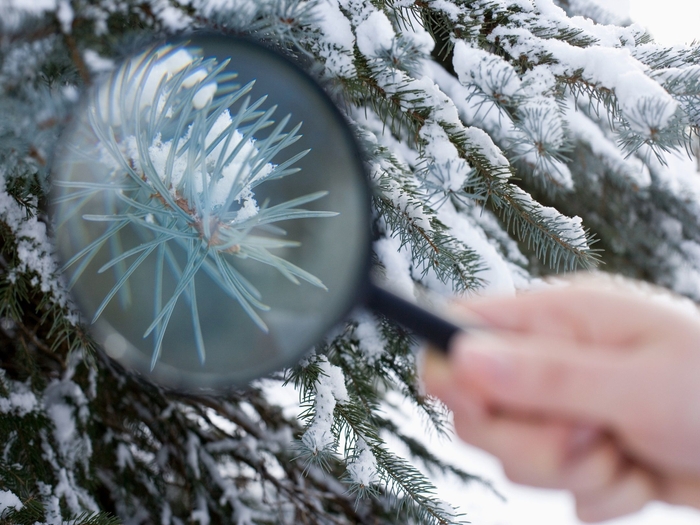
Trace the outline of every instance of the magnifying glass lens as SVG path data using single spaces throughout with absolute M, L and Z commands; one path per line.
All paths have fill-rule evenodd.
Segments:
M 183 389 L 207 387 L 218 388 L 243 383 L 294 363 L 351 309 L 366 280 L 369 254 L 369 196 L 360 153 L 342 116 L 317 84 L 290 61 L 253 42 L 219 36 L 201 35 L 154 46 L 127 60 L 90 90 L 61 142 L 54 167 L 53 212 L 58 248 L 72 292 L 98 342 L 110 356 L 166 386 Z

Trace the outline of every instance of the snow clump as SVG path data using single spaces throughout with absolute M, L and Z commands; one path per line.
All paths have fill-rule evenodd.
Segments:
M 336 404 L 350 402 L 343 372 L 340 368 L 328 362 L 326 356 L 321 356 L 317 363 L 321 371 L 316 386 L 316 395 L 314 404 L 315 414 L 312 422 L 302 437 L 302 443 L 308 448 L 316 453 L 330 450 L 334 447 L 335 439 L 332 432 L 333 414 Z

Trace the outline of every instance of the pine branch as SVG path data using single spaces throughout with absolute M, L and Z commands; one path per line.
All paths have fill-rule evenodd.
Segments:
M 540 13 L 532 5 L 495 0 L 397 2 L 389 0 L 337 4 L 303 0 L 240 1 L 235 11 L 214 3 L 144 1 L 115 5 L 99 0 L 88 5 L 72 2 L 72 20 L 52 9 L 30 16 L 10 8 L 0 22 L 0 165 L 0 355 L 3 368 L 0 395 L 13 408 L 0 416 L 0 441 L 4 443 L 0 485 L 20 498 L 24 509 L 3 515 L 2 523 L 45 523 L 57 512 L 70 523 L 114 523 L 116 515 L 123 521 L 294 523 L 452 523 L 462 518 L 436 500 L 433 485 L 413 465 L 450 473 L 456 480 L 485 482 L 445 462 L 381 413 L 388 391 L 412 404 L 432 433 L 448 432 L 444 409 L 417 390 L 411 335 L 383 319 L 352 322 L 313 356 L 286 376 L 301 393 L 301 420 L 286 416 L 268 401 L 264 390 L 231 391 L 220 397 L 180 395 L 159 390 L 93 352 L 94 345 L 49 268 L 51 247 L 44 235 L 48 177 L 55 144 L 76 100 L 76 89 L 95 74 L 95 57 L 116 61 L 179 26 L 254 36 L 294 57 L 320 64 L 315 70 L 369 143 L 367 162 L 374 174 L 376 223 L 385 240 L 397 239 L 411 260 L 411 277 L 438 288 L 447 284 L 457 291 L 478 289 L 487 260 L 519 289 L 540 270 L 536 262 L 527 263 L 515 244 L 519 239 L 554 268 L 588 267 L 598 260 L 593 237 L 574 216 L 583 217 L 606 249 L 604 261 L 613 269 L 662 283 L 697 298 L 700 205 L 692 177 L 683 178 L 664 167 L 665 151 L 689 149 L 698 134 L 698 114 L 700 46 L 662 48 L 636 29 L 605 27 L 606 37 L 597 42 L 598 26 L 586 28 Z M 297 459 L 289 444 L 316 415 L 318 387 L 331 364 L 342 373 L 349 400 L 333 400 L 332 443 L 326 470 Z M 602 50 L 612 53 L 623 47 L 650 71 L 638 80 L 662 85 L 668 96 L 646 106 L 634 103 L 610 81 L 569 58 Z M 197 205 L 156 188 L 156 198 L 131 203 L 136 220 L 163 206 L 182 221 Z M 387 32 L 381 46 L 364 54 L 359 28 L 373 14 Z M 69 447 L 56 438 L 55 423 L 42 404 L 57 402 L 76 431 Z M 486 58 L 492 77 L 480 76 L 479 66 L 454 63 L 459 47 Z M 123 276 L 142 251 L 114 252 L 109 270 Z M 472 247 L 447 219 L 455 217 L 490 244 Z M 79 502 L 58 496 L 58 512 L 50 505 L 63 471 Z M 388 450 L 382 440 L 392 434 L 410 450 L 405 460 Z M 299 204 L 267 212 L 269 220 L 303 212 Z M 330 35 L 319 14 L 325 6 L 332 26 L 349 32 Z M 208 235 L 203 221 L 187 228 L 197 240 Z M 584 8 L 582 0 L 560 0 L 571 14 Z M 658 101 L 678 104 L 678 111 L 669 117 Z M 571 170 L 571 185 L 555 172 L 560 165 Z M 374 460 L 379 476 L 358 477 Z M 347 70 L 332 69 L 334 58 L 348 59 Z M 244 286 L 238 290 L 252 306 L 256 295 Z M 281 130 L 267 152 L 292 135 Z M 254 108 L 243 129 L 261 117 Z M 153 236 L 164 235 L 171 223 L 164 222 Z M 93 450 L 78 462 L 74 450 Z M 176 246 L 193 249 L 190 236 Z M 431 56 L 425 32 L 436 42 Z M 141 183 L 145 172 L 129 166 Z M 540 113 L 530 104 L 537 98 L 543 104 Z M 571 117 L 576 106 L 587 119 Z M 196 295 L 185 286 L 182 298 Z
M 596 254 L 589 247 L 593 240 L 585 231 L 570 238 L 563 236 L 560 228 L 567 221 L 563 216 L 547 217 L 542 214 L 542 207 L 534 201 L 518 187 L 505 181 L 503 177 L 497 175 L 502 169 L 494 168 L 485 156 L 472 148 L 461 135 L 452 135 L 453 142 L 460 153 L 475 170 L 476 176 L 465 190 L 477 200 L 489 204 L 503 220 L 507 229 L 511 230 L 517 238 L 527 243 L 528 247 L 532 248 L 540 260 L 546 261 L 551 268 L 571 270 L 579 266 L 586 268 L 596 265 Z
M 434 500 L 435 487 L 414 467 L 404 460 L 387 451 L 380 444 L 381 440 L 376 430 L 367 424 L 361 413 L 355 411 L 353 405 L 336 406 L 337 412 L 355 435 L 360 437 L 368 444 L 371 451 L 376 460 L 390 494 L 394 495 L 398 508 L 406 511 L 409 515 L 426 523 L 433 524 L 445 525 L 462 522 L 454 520 L 457 516 L 443 510 Z
M 400 431 L 397 425 L 388 419 L 380 421 L 380 425 L 383 430 L 389 432 L 400 440 L 406 446 L 414 460 L 422 464 L 430 472 L 443 475 L 447 473 L 453 474 L 459 480 L 466 483 L 477 482 L 488 488 L 495 495 L 504 502 L 506 498 L 496 490 L 491 481 L 487 480 L 480 476 L 473 475 L 440 459 L 429 450 L 424 444 Z
M 406 138 L 411 145 L 419 143 L 419 131 L 425 121 L 430 110 L 427 106 L 422 105 L 423 100 L 420 92 L 402 84 L 393 85 L 390 92 L 377 82 L 376 76 L 384 71 L 387 65 L 381 64 L 377 67 L 372 68 L 364 57 L 356 50 L 355 64 L 357 71 L 357 76 L 351 79 L 340 79 L 339 83 L 342 89 L 343 99 L 359 107 L 369 107 L 378 115 L 394 136 Z
M 650 44 L 638 46 L 632 50 L 633 56 L 650 68 L 654 70 L 680 67 L 696 65 L 700 65 L 700 44 L 696 43 L 689 46 L 680 48 L 676 47 L 672 48 L 663 47 L 655 44 Z

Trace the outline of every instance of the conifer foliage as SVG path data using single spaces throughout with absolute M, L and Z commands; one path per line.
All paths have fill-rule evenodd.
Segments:
M 40 3 L 0 0 L 0 487 L 0 522 L 7 523 L 260 523 L 459 523 L 469 519 L 468 502 L 440 502 L 426 472 L 443 471 L 461 482 L 485 482 L 445 462 L 399 427 L 381 408 L 388 398 L 404 400 L 425 416 L 421 420 L 437 434 L 450 435 L 444 407 L 421 392 L 415 369 L 415 341 L 407 331 L 369 313 L 357 312 L 294 368 L 225 395 L 180 395 L 167 392 L 107 360 L 91 340 L 86 320 L 75 310 L 52 244 L 53 223 L 47 215 L 53 149 L 86 85 L 158 36 L 197 29 L 248 35 L 307 60 L 346 115 L 366 153 L 373 188 L 375 273 L 400 294 L 422 296 L 425 290 L 446 294 L 523 290 L 550 272 L 591 268 L 602 262 L 611 270 L 648 279 L 700 301 L 700 186 L 689 158 L 696 154 L 700 115 L 700 46 L 659 47 L 641 28 L 608 12 L 601 0 L 48 0 Z M 299 411 L 282 410 L 271 392 L 283 383 L 299 394 Z M 386 444 L 390 439 L 404 444 L 405 458 Z

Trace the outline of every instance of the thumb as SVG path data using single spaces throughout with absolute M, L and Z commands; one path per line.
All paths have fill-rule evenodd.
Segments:
M 567 418 L 610 425 L 619 424 L 626 414 L 637 410 L 644 400 L 647 371 L 642 362 L 632 354 L 589 346 L 584 343 L 530 334 L 473 332 L 458 337 L 450 346 L 450 356 L 456 385 L 478 390 L 487 403 L 505 409 Z

